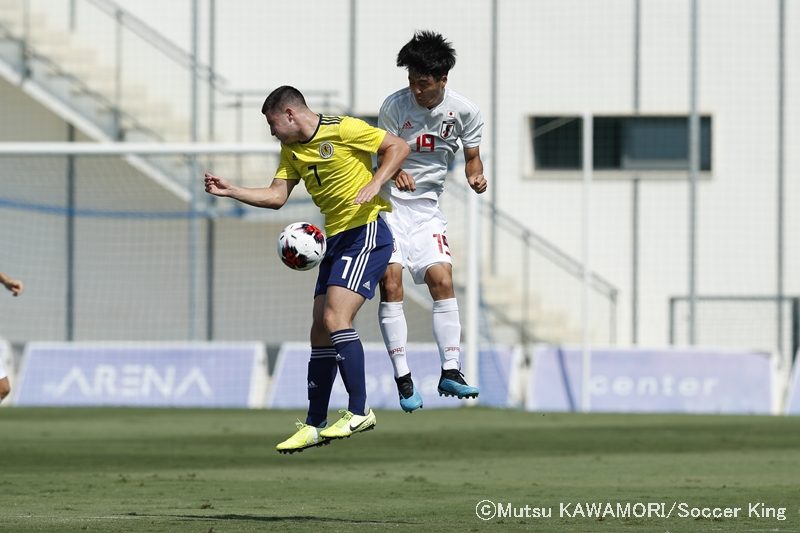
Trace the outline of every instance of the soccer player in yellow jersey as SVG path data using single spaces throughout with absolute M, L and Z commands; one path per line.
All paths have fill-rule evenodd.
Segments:
M 367 407 L 363 348 L 357 332 L 353 328 L 353 320 L 365 300 L 373 297 L 392 253 L 392 234 L 378 213 L 391 210 L 390 204 L 378 194 L 382 186 L 397 174 L 410 150 L 404 140 L 355 118 L 324 116 L 309 109 L 302 94 L 293 87 L 283 86 L 274 90 L 265 100 L 262 109 L 272 133 L 281 143 L 280 163 L 270 187 L 241 188 L 211 173 L 205 173 L 205 192 L 222 197 L 230 197 L 253 206 L 278 209 L 284 205 L 294 187 L 301 180 L 324 216 L 327 236 L 327 252 L 319 268 L 314 298 L 310 337 L 311 355 L 308 370 L 309 409 L 305 423 L 298 422 L 296 433 L 275 447 L 283 454 L 329 443 L 329 439 L 346 437 L 374 428 L 376 421 L 374 413 Z M 339 421 L 327 428 L 328 403 L 338 369 L 350 397 L 348 407 Z M 371 153 L 379 154 L 380 164 L 373 176 L 371 169 Z

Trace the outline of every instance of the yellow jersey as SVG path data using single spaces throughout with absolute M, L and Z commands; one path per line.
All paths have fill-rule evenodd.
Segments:
M 353 204 L 358 192 L 373 178 L 371 153 L 376 153 L 386 134 L 385 130 L 373 127 L 362 120 L 346 116 L 327 116 L 319 115 L 320 119 L 316 130 L 309 140 L 281 146 L 281 157 L 275 179 L 302 180 L 307 190 L 325 218 L 325 227 L 328 238 L 343 231 L 375 221 L 380 211 L 391 211 L 390 203 L 378 194 L 369 202 L 359 205 Z

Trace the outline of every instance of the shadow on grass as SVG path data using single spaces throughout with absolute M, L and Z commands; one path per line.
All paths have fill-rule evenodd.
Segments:
M 187 520 L 207 521 L 212 520 L 246 521 L 272 523 L 289 522 L 329 522 L 347 524 L 347 523 L 358 524 L 395 525 L 413 525 L 417 522 L 399 521 L 363 520 L 334 518 L 330 517 L 292 515 L 284 516 L 268 516 L 250 515 L 230 514 L 208 515 L 162 515 L 131 513 L 127 513 L 127 516 L 133 516 L 151 518 L 173 518 Z

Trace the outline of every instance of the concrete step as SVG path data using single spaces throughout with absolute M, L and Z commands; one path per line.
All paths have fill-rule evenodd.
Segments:
M 97 52 L 89 48 L 75 47 L 72 45 L 61 45 L 53 43 L 46 44 L 32 44 L 33 51 L 49 59 L 55 63 L 63 70 L 70 72 L 78 72 L 82 73 L 91 72 L 91 69 L 97 67 Z
M 40 13 L 30 13 L 26 30 L 23 14 L 21 8 L 15 9 L 12 8 L 4 9 L 0 7 L 0 21 L 12 34 L 15 38 L 21 38 L 27 34 L 30 37 L 37 35 L 46 33 L 48 22 L 47 17 Z

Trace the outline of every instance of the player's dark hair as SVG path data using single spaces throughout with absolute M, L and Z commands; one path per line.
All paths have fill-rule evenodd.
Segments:
M 272 114 L 282 110 L 285 106 L 302 104 L 302 106 L 307 106 L 303 94 L 297 89 L 288 85 L 284 85 L 275 89 L 268 95 L 263 104 L 261 111 L 263 115 Z
M 442 35 L 432 31 L 424 30 L 415 32 L 413 38 L 400 49 L 397 58 L 397 66 L 407 68 L 423 75 L 430 75 L 438 80 L 447 75 L 454 66 L 456 61 L 456 53 L 450 42 L 445 39 Z

